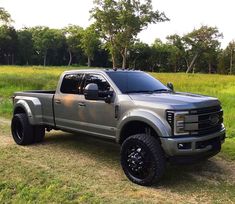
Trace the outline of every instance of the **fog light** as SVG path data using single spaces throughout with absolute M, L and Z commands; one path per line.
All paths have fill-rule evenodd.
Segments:
M 191 149 L 191 143 L 189 142 L 187 143 L 178 143 L 178 149 Z

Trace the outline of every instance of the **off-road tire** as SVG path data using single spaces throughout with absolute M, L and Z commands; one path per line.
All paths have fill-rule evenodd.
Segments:
M 33 126 L 29 123 L 27 115 L 23 113 L 19 113 L 21 114 L 15 114 L 12 119 L 11 126 L 11 130 L 14 141 L 19 145 L 28 145 L 33 143 L 34 141 L 34 130 Z
M 45 136 L 45 127 L 43 126 L 35 126 L 33 127 L 34 131 L 34 141 L 35 143 L 39 143 L 42 142 Z
M 121 147 L 121 164 L 124 171 L 129 180 L 135 183 L 140 185 L 147 186 L 157 182 L 161 179 L 165 171 L 166 165 L 166 160 L 164 156 L 164 153 L 161 146 L 159 141 L 153 137 L 145 134 L 137 134 L 127 138 L 123 143 Z M 142 169 L 136 173 L 136 167 L 132 170 L 133 164 L 134 161 L 134 167 L 138 163 L 144 164 L 142 168 L 141 166 L 142 165 L 137 165 L 139 169 L 141 167 Z M 140 162 L 138 159 L 134 158 L 135 159 L 130 159 L 132 154 L 132 156 L 137 154 L 137 158 L 144 158 L 146 161 L 140 159 Z M 134 149 L 135 146 L 141 149 L 137 149 L 137 153 Z M 140 176 L 143 171 L 147 175 Z M 145 161 L 143 163 L 141 161 Z M 142 170 L 146 169 L 146 171 Z

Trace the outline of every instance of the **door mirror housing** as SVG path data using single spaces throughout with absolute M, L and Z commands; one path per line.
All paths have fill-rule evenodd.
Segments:
M 170 90 L 174 91 L 174 86 L 170 81 L 169 83 L 168 81 L 167 86 Z
M 98 88 L 97 84 L 93 83 L 91 83 L 87 85 L 84 90 L 84 95 L 86 100 L 97 100 L 99 99 L 98 94 Z
M 110 104 L 112 101 L 113 95 L 113 91 L 108 91 L 107 95 L 104 99 L 105 103 L 106 103 Z

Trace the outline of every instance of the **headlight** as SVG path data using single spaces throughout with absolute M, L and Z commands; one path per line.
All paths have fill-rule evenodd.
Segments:
M 188 112 L 175 112 L 174 117 L 174 135 L 183 135 L 181 134 L 185 135 L 190 133 L 186 131 L 185 130 L 185 116 L 188 115 Z
M 188 116 L 189 112 L 185 111 L 167 111 L 167 120 L 170 125 L 172 128 L 174 135 L 185 135 L 189 134 L 189 132 L 185 130 L 185 118 L 187 114 Z

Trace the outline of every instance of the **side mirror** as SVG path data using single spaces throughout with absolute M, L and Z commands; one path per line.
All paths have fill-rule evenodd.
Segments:
M 98 94 L 98 88 L 97 84 L 93 83 L 91 83 L 87 85 L 84 90 L 84 95 L 86 100 L 97 100 L 99 99 Z
M 112 102 L 113 92 L 114 91 L 110 91 L 106 94 L 108 95 L 104 98 L 105 103 L 111 104 L 110 103 Z
M 174 91 L 174 86 L 170 81 L 169 83 L 168 81 L 167 86 L 170 90 Z

